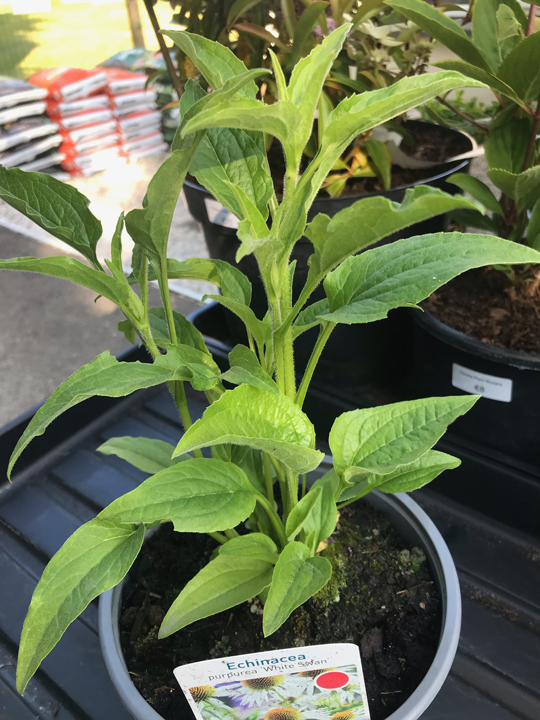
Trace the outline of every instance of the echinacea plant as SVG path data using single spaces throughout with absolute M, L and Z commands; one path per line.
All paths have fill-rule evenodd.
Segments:
M 460 461 L 432 448 L 450 423 L 476 403 L 476 396 L 430 398 L 343 413 L 334 423 L 329 440 L 335 466 L 308 488 L 305 477 L 321 463 L 324 454 L 317 449 L 314 428 L 302 408 L 314 368 L 336 323 L 372 323 L 399 306 L 413 306 L 459 273 L 485 264 L 540 262 L 538 251 L 492 236 L 443 233 L 408 238 L 368 250 L 368 246 L 409 225 L 454 208 L 478 208 L 475 202 L 427 187 L 415 187 L 400 206 L 382 197 L 365 198 L 331 218 L 319 213 L 306 227 L 307 212 L 324 178 L 354 137 L 441 93 L 466 84 L 478 85 L 455 71 L 405 78 L 387 88 L 348 97 L 331 112 L 317 154 L 299 179 L 298 166 L 310 135 L 322 86 L 349 28 L 344 24 L 296 65 L 287 84 L 278 63 L 273 66 L 280 99 L 270 106 L 256 99 L 255 78 L 269 70 L 248 70 L 226 47 L 194 35 L 171 32 L 214 90 L 208 94 L 190 80 L 181 101 L 182 121 L 170 155 L 151 181 L 142 207 L 125 216 L 126 229 L 135 243 L 131 277 L 125 278 L 121 262 L 122 213 L 104 269 L 95 252 L 102 226 L 88 208 L 88 200 L 71 187 L 43 174 L 1 169 L 0 196 L 83 255 L 88 263 L 69 257 L 20 258 L 0 261 L 0 268 L 36 272 L 72 280 L 117 304 L 126 316 L 122 329 L 139 335 L 153 363 L 124 363 L 105 352 L 69 377 L 38 410 L 19 441 L 10 462 L 9 473 L 23 450 L 63 411 L 92 396 L 120 397 L 139 389 L 168 383 L 185 430 L 176 447 L 157 440 L 124 437 L 108 441 L 101 450 L 124 458 L 152 475 L 77 530 L 49 562 L 35 591 L 23 628 L 18 665 L 18 687 L 20 692 L 70 624 L 96 596 L 121 582 L 139 553 L 146 529 L 171 521 L 176 532 L 207 533 L 216 539 L 217 554 L 182 590 L 166 614 L 158 634 L 163 638 L 193 622 L 257 597 L 264 603 L 263 629 L 266 636 L 276 631 L 295 609 L 324 587 L 332 575 L 332 563 L 317 550 L 335 529 L 338 510 L 375 489 L 388 493 L 415 490 Z M 188 169 L 239 220 L 240 256 L 254 253 L 268 299 L 268 315 L 259 320 L 250 308 L 251 284 L 241 272 L 222 261 L 196 258 L 182 262 L 167 259 L 167 244 L 173 213 Z M 249 343 L 232 349 L 228 371 L 221 373 L 198 332 L 187 319 L 172 310 L 168 287 L 169 278 L 203 279 L 222 289 L 213 298 L 245 321 Z M 286 162 L 283 201 L 277 203 L 268 169 L 263 133 L 273 135 L 282 144 Z M 305 234 L 313 244 L 308 280 L 296 302 L 291 297 L 295 265 L 289 261 L 294 244 Z M 303 377 L 297 386 L 293 343 L 303 331 L 318 326 L 319 336 Z M 183 383 L 205 392 L 210 404 L 201 419 L 191 422 Z M 148 282 L 155 278 L 159 284 L 163 306 L 149 309 Z M 327 299 L 307 305 L 314 290 L 322 281 Z M 201 455 L 210 446 L 212 458 Z

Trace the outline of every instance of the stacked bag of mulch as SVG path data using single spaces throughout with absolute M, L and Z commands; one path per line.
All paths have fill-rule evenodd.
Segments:
M 62 167 L 71 174 L 88 176 L 107 167 L 111 161 L 119 155 L 119 144 L 115 120 L 106 91 L 107 80 L 105 72 L 98 70 L 89 70 L 70 68 L 57 68 L 38 72 L 30 78 L 30 82 L 39 86 L 47 91 L 47 116 L 59 126 L 62 139 L 60 150 L 64 157 Z
M 65 157 L 58 151 L 62 141 L 58 125 L 45 117 L 47 91 L 42 88 L 18 79 L 0 77 L 0 164 L 7 168 L 17 167 L 29 171 L 45 171 L 54 174 L 61 174 L 60 164 Z
M 121 155 L 131 161 L 162 152 L 167 149 L 161 129 L 161 116 L 156 107 L 156 90 L 146 87 L 147 75 L 140 73 L 135 73 L 116 68 L 106 68 L 107 82 L 107 91 L 110 101 L 112 111 L 116 119 Z

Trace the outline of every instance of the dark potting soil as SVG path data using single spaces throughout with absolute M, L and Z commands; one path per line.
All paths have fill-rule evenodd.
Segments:
M 518 271 L 512 280 L 501 271 L 492 268 L 482 268 L 465 273 L 444 286 L 422 304 L 428 310 L 438 319 L 453 328 L 471 337 L 499 347 L 540 356 L 540 276 L 535 277 L 529 269 Z
M 442 164 L 448 159 L 468 149 L 468 141 L 464 139 L 464 148 L 456 148 L 456 139 L 454 135 L 450 135 L 438 125 L 425 123 L 420 126 L 408 130 L 408 137 L 404 138 L 401 148 L 405 154 L 416 159 Z M 402 168 L 394 164 L 392 168 L 391 179 L 391 188 L 396 188 L 420 182 L 433 176 L 437 171 L 436 166 L 420 169 L 410 169 Z M 283 178 L 285 171 L 285 165 L 282 148 L 278 141 L 274 140 L 268 152 L 268 158 L 277 195 L 281 197 L 283 190 Z M 360 195 L 385 191 L 378 177 L 370 178 L 354 178 L 349 180 L 340 196 Z M 328 197 L 328 193 L 323 188 L 319 193 L 319 197 Z M 304 157 L 305 163 L 307 167 L 307 161 Z
M 323 554 L 331 560 L 335 572 L 327 586 L 295 612 L 276 633 L 265 639 L 262 634 L 262 607 L 257 600 L 199 621 L 163 640 L 157 640 L 158 628 L 166 612 L 185 584 L 207 563 L 217 543 L 208 536 L 175 533 L 169 523 L 146 542 L 125 587 L 120 625 L 123 651 L 132 680 L 140 692 L 165 720 L 186 720 L 193 716 L 173 675 L 173 669 L 182 664 L 257 651 L 338 642 L 356 643 L 360 648 L 372 720 L 383 720 L 401 705 L 417 687 L 432 663 L 440 637 L 441 621 L 440 601 L 423 553 L 398 535 L 387 517 L 364 503 L 342 509 L 337 530 Z

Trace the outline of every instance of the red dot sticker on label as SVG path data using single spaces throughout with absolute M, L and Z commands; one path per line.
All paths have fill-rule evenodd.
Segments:
M 336 690 L 345 686 L 349 683 L 350 679 L 347 673 L 339 671 L 329 671 L 318 676 L 315 683 L 319 688 L 326 690 Z

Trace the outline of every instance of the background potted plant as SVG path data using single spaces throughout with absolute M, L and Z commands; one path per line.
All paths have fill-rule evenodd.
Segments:
M 540 458 L 536 429 L 539 417 L 537 398 L 540 390 L 540 280 L 536 266 L 527 266 L 515 272 L 503 265 L 470 273 L 431 298 L 422 317 L 415 316 L 415 343 L 411 374 L 407 380 L 408 392 L 415 396 L 448 391 L 454 384 L 460 367 L 505 381 L 510 391 L 501 400 L 491 397 L 454 428 L 460 436 L 540 467 Z M 536 7 L 531 5 L 528 15 L 521 6 L 510 2 L 493 3 L 478 0 L 468 13 L 472 18 L 472 40 L 456 22 L 422 0 L 388 0 L 390 4 L 452 50 L 460 58 L 436 63 L 441 68 L 458 70 L 489 85 L 497 101 L 496 109 L 489 123 L 478 123 L 485 136 L 484 143 L 488 177 L 495 191 L 479 179 L 457 173 L 449 180 L 481 202 L 488 214 L 467 210 L 454 212 L 455 218 L 464 224 L 492 232 L 525 246 L 540 248 L 540 156 L 538 138 L 540 127 L 540 32 L 534 32 Z
M 399 213 L 380 210 L 381 199 L 366 198 L 332 219 L 320 214 L 305 228 L 308 211 L 322 181 L 351 139 L 383 119 L 464 82 L 458 72 L 404 79 L 390 88 L 346 99 L 331 115 L 318 153 L 300 178 L 297 173 L 303 147 L 308 140 L 322 84 L 349 27 L 337 30 L 295 68 L 287 85 L 278 63 L 274 68 L 281 96 L 272 106 L 255 99 L 254 78 L 266 70 L 248 70 L 226 47 L 189 34 L 192 52 L 214 91 L 209 94 L 190 81 L 182 100 L 182 122 L 171 154 L 150 183 L 143 208 L 129 212 L 124 223 L 135 244 L 131 284 L 122 274 L 121 241 L 124 217 L 120 216 L 106 271 L 95 257 L 101 226 L 78 191 L 43 174 L 1 169 L 2 197 L 83 254 L 87 264 L 69 257 L 0 260 L 0 268 L 42 273 L 75 281 L 118 304 L 126 316 L 121 329 L 140 336 L 154 362 L 148 364 L 120 362 L 105 352 L 73 374 L 35 414 L 11 456 L 9 473 L 26 446 L 64 410 L 94 395 L 117 397 L 167 381 L 186 431 L 177 447 L 145 438 L 116 438 L 102 448 L 154 473 L 135 490 L 119 498 L 74 533 L 51 560 L 36 589 L 23 629 L 18 668 L 18 687 L 21 692 L 67 627 L 97 595 L 122 581 L 139 553 L 146 529 L 171 522 L 176 530 L 212 537 L 214 553 L 177 596 L 161 622 L 160 637 L 166 637 L 201 619 L 258 598 L 265 638 L 286 627 L 289 616 L 310 601 L 340 608 L 336 586 L 328 585 L 340 565 L 325 542 L 334 535 L 339 510 L 377 489 L 390 494 L 420 487 L 460 461 L 431 449 L 448 424 L 476 403 L 477 396 L 432 398 L 345 413 L 335 421 L 330 438 L 334 466 L 308 489 L 304 475 L 320 465 L 324 455 L 316 449 L 313 426 L 301 408 L 318 359 L 331 332 L 338 323 L 365 323 L 384 317 L 391 308 L 418 303 L 457 274 L 487 263 L 537 263 L 540 253 L 500 238 L 443 233 L 404 239 L 357 254 L 378 239 L 373 233 L 350 232 L 360 227 L 399 221 Z M 221 165 L 214 164 L 216 194 L 240 218 L 241 253 L 255 253 L 268 295 L 268 316 L 258 320 L 249 306 L 251 284 L 239 270 L 221 261 L 196 258 L 182 262 L 167 259 L 167 243 L 172 217 L 186 173 L 209 128 L 222 128 L 222 142 L 241 148 L 223 174 L 237 173 L 238 185 L 223 178 Z M 222 288 L 216 299 L 245 321 L 249 343 L 230 352 L 230 369 L 222 374 L 192 324 L 171 309 L 167 280 L 172 277 L 204 279 Z M 426 684 L 391 717 L 419 717 L 442 683 L 456 646 L 459 614 L 453 606 L 453 628 Z M 277 135 L 285 150 L 287 165 L 283 203 L 277 206 L 264 152 L 263 131 Z M 305 232 L 314 245 L 308 282 L 299 301 L 292 305 L 293 245 Z M 294 366 L 294 339 L 308 327 L 319 326 L 319 337 L 304 376 L 297 387 Z M 205 393 L 210 405 L 201 419 L 193 423 L 186 402 L 184 382 Z M 163 307 L 148 308 L 148 280 L 155 277 L 159 283 Z M 399 527 L 407 524 L 403 509 L 412 502 L 396 500 L 392 514 Z M 322 280 L 327 300 L 302 308 Z M 422 514 L 414 513 L 417 528 L 429 545 L 430 523 L 421 528 Z M 424 195 L 440 201 L 440 192 L 430 188 Z M 188 546 L 180 554 L 188 560 L 196 550 Z M 212 447 L 212 457 L 204 457 L 201 448 Z M 225 390 L 222 380 L 237 386 Z M 444 581 L 456 581 L 450 570 Z M 293 617 L 289 630 L 298 633 Z

